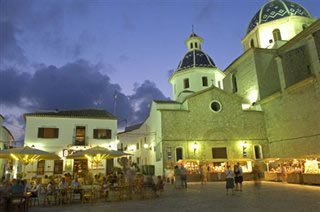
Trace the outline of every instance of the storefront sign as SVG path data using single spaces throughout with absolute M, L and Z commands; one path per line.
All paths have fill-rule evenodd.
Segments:
M 63 149 L 63 157 L 66 157 L 70 155 L 74 152 L 75 152 L 75 150 L 65 149 Z

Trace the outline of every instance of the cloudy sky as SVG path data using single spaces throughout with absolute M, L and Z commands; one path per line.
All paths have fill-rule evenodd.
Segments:
M 204 38 L 203 50 L 211 56 L 218 67 L 223 70 L 243 52 L 240 40 L 244 37 L 249 22 L 258 9 L 269 0 L 128 0 L 0 0 L 0 113 L 6 117 L 5 125 L 12 131 L 17 140 L 22 140 L 24 122 L 22 116 L 24 112 L 43 111 L 58 109 L 103 108 L 116 113 L 118 120 L 126 119 L 132 124 L 144 120 L 148 113 L 151 99 L 171 99 L 171 87 L 168 81 L 169 73 L 175 69 L 187 50 L 183 41 L 191 34 L 193 24 L 196 33 Z M 313 16 L 320 17 L 320 0 L 293 0 L 306 7 Z M 118 96 L 115 111 L 114 109 L 114 94 Z

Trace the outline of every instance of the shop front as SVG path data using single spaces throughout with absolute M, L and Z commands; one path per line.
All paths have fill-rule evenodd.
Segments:
M 188 176 L 187 174 L 187 178 L 188 182 L 200 182 L 201 180 L 201 173 L 206 176 L 207 181 L 211 182 L 220 181 L 225 181 L 226 178 L 225 173 L 226 167 L 229 165 L 233 171 L 233 167 L 239 163 L 242 169 L 243 173 L 243 179 L 248 181 L 249 180 L 253 180 L 252 165 L 252 160 L 245 160 L 241 159 L 237 160 L 204 160 L 202 161 L 189 159 L 191 160 L 181 160 L 177 163 L 183 165 L 187 170 Z
M 282 182 L 286 182 L 296 184 L 313 184 L 320 185 L 320 160 L 316 157 L 304 156 L 306 157 L 294 158 L 275 158 L 264 160 L 267 166 L 267 170 L 264 174 L 265 180 L 269 181 Z

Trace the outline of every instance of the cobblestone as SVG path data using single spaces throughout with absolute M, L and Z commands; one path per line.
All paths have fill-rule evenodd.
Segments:
M 262 182 L 260 187 L 254 186 L 253 182 L 245 182 L 243 192 L 236 192 L 234 196 L 230 195 L 226 197 L 224 182 L 214 182 L 202 186 L 198 183 L 189 184 L 189 189 L 175 190 L 172 185 L 166 185 L 165 191 L 159 198 L 144 200 L 134 200 L 117 202 L 97 203 L 92 205 L 88 204 L 75 204 L 67 206 L 57 207 L 49 207 L 31 208 L 29 212 L 38 212 L 42 211 L 51 212 L 93 212 L 116 211 L 184 211 L 188 212 L 195 211 L 248 211 L 306 211 L 310 212 L 315 211 L 319 211 L 320 205 L 320 187 L 267 182 Z

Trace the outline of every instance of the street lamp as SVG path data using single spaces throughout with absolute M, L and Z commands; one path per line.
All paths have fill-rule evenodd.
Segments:
M 248 147 L 248 143 L 245 141 L 246 142 L 242 143 L 243 157 L 247 157 L 247 154 L 246 150 Z
M 192 145 L 192 149 L 194 150 L 194 154 L 198 148 L 199 148 L 198 143 L 194 142 Z

